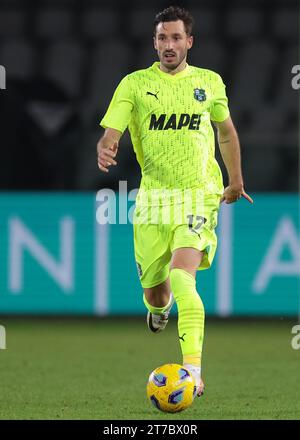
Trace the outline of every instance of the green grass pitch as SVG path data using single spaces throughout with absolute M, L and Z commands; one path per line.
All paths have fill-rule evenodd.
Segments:
M 0 372 L 1 382 L 0 405 L 0 419 L 67 419 L 134 420 L 138 419 L 151 420 L 248 419 L 300 419 L 299 380 L 300 351 L 291 348 L 291 330 L 296 321 L 280 320 L 254 321 L 207 320 L 203 358 L 203 375 L 206 385 L 205 395 L 194 402 L 193 406 L 183 412 L 175 414 L 160 413 L 146 399 L 146 381 L 151 371 L 159 365 L 170 362 L 181 362 L 179 343 L 176 328 L 176 318 L 172 317 L 167 329 L 159 335 L 150 334 L 144 320 L 137 318 L 91 319 L 23 319 L 2 317 L 0 324 L 5 326 L 7 335 L 7 350 L 0 350 Z

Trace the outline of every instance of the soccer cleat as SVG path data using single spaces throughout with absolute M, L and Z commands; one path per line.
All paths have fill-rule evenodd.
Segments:
M 147 324 L 149 329 L 154 333 L 158 333 L 164 330 L 168 322 L 169 314 L 173 304 L 174 304 L 174 298 L 172 293 L 171 292 L 170 305 L 169 307 L 164 313 L 160 314 L 154 314 L 149 311 L 148 310 L 147 317 Z

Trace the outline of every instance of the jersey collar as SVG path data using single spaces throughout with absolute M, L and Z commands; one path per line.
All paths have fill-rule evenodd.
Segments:
M 187 76 L 190 72 L 190 67 L 186 62 L 186 67 L 181 71 L 173 75 L 168 73 L 161 70 L 159 66 L 160 64 L 160 62 L 154 62 L 152 66 L 153 70 L 157 72 L 161 77 L 168 79 L 171 81 L 175 81 L 176 80 Z

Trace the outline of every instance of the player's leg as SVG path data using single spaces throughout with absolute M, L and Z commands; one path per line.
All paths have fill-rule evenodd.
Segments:
M 204 332 L 204 320 L 205 316 L 203 303 L 196 289 L 196 282 L 195 278 L 196 270 L 209 268 L 211 266 L 215 253 L 217 245 L 217 238 L 215 232 L 215 228 L 217 224 L 217 216 L 220 203 L 220 198 L 218 194 L 201 197 L 194 205 L 190 214 L 185 217 L 185 223 L 178 225 L 174 225 L 172 239 L 170 247 L 172 254 L 170 277 L 170 285 L 176 301 L 178 309 L 178 326 L 179 336 L 184 365 L 189 366 L 198 386 L 197 394 L 201 395 L 203 384 L 201 380 L 201 361 Z
M 144 288 L 144 297 L 146 301 L 154 307 L 160 309 L 158 308 L 163 308 L 168 304 L 170 297 L 170 285 L 169 276 L 166 280 L 159 284 L 150 288 Z
M 149 328 L 152 332 L 157 333 L 165 329 L 166 325 L 167 325 L 170 311 L 174 302 L 174 298 L 170 290 L 170 282 L 168 277 L 165 281 L 156 286 L 149 288 L 144 288 L 144 304 L 148 310 L 147 319 L 147 323 Z
M 143 300 L 148 311 L 147 318 L 147 323 L 150 330 L 156 333 L 162 331 L 165 327 L 168 321 L 169 313 L 173 303 L 173 297 L 170 292 L 169 273 L 169 265 L 171 258 L 171 253 L 169 247 L 169 243 L 166 238 L 164 229 L 155 224 L 134 224 L 134 244 L 136 261 L 141 284 L 144 290 Z
M 178 248 L 173 251 L 170 270 L 170 284 L 177 304 L 178 312 L 178 330 L 183 360 L 183 364 L 193 375 L 196 383 L 195 394 L 202 395 L 204 386 L 201 377 L 201 359 L 204 331 L 204 319 L 205 315 L 203 303 L 197 292 L 195 276 L 197 270 L 201 264 L 203 258 L 204 252 L 194 248 Z

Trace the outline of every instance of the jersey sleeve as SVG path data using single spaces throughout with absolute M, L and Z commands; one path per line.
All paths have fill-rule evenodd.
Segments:
M 220 75 L 217 75 L 216 83 L 210 115 L 212 121 L 222 122 L 228 118 L 230 114 L 228 104 L 228 98 L 227 98 L 225 85 Z
M 130 121 L 134 103 L 130 82 L 127 75 L 121 81 L 117 87 L 115 91 L 112 99 L 106 113 L 100 122 L 100 125 L 105 128 L 113 128 L 123 133 L 126 129 Z

